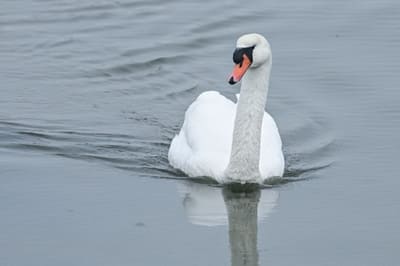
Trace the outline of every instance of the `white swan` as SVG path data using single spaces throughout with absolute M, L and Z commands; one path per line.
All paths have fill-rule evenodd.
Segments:
M 208 91 L 201 94 L 189 107 L 186 112 L 184 122 L 179 134 L 174 137 L 171 143 L 168 156 L 169 161 L 172 166 L 182 171 L 191 177 L 204 176 L 210 177 L 221 183 L 237 182 L 242 183 L 261 183 L 269 177 L 282 176 L 284 169 L 284 160 L 281 139 L 274 119 L 264 111 L 267 96 L 270 73 L 272 62 L 272 57 L 269 43 L 264 37 L 258 34 L 247 34 L 239 37 L 233 56 L 233 60 L 235 64 L 229 83 L 234 84 L 242 79 L 240 94 L 237 105 L 216 91 Z

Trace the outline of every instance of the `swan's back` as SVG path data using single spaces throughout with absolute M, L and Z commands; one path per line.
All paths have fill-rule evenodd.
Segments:
M 190 105 L 185 114 L 185 119 L 179 134 L 174 137 L 171 144 L 168 156 L 171 165 L 176 168 L 181 170 L 191 177 L 204 176 L 211 177 L 220 182 L 224 182 L 224 173 L 228 165 L 230 157 L 232 141 L 232 137 L 237 105 L 216 91 L 210 91 L 200 94 L 196 100 Z M 273 176 L 281 176 L 283 172 L 283 155 L 281 149 L 281 141 L 277 127 L 273 119 L 268 113 L 264 113 L 261 141 L 260 160 L 260 172 L 263 179 Z

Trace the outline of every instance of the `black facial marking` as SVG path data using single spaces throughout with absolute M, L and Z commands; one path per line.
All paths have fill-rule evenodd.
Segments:
M 251 62 L 253 61 L 253 57 L 252 56 L 253 50 L 255 46 L 251 46 L 253 47 L 237 48 L 236 48 L 233 54 L 233 60 L 235 64 L 241 64 L 243 60 L 243 55 L 246 54 L 250 61 Z

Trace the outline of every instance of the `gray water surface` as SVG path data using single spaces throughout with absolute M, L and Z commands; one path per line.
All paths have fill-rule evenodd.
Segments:
M 257 1 L 249 3 L 241 1 L 72 1 L 18 0 L 0 2 L 0 265 L 398 265 L 400 261 L 400 208 L 398 158 L 400 146 L 400 48 L 400 1 Z M 240 87 L 227 85 L 227 77 L 232 67 L 231 59 L 236 40 L 242 33 L 259 32 L 267 37 L 272 46 L 273 66 L 267 108 L 277 122 L 283 141 L 286 160 L 285 180 L 269 189 L 253 189 L 222 188 L 203 180 L 191 181 L 169 166 L 167 159 L 169 143 L 181 126 L 186 108 L 204 90 L 217 90 L 233 100 Z

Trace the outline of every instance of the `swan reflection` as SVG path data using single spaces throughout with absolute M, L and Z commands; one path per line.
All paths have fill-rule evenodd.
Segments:
M 260 190 L 260 188 L 255 186 L 227 186 L 223 188 L 213 187 L 201 184 L 190 182 L 185 182 L 180 184 L 178 190 L 183 199 L 183 204 L 186 215 L 188 219 L 192 224 L 204 226 L 209 226 L 228 225 L 229 229 L 229 239 L 231 254 L 231 264 L 234 266 L 253 266 L 258 265 L 257 234 L 257 230 L 258 222 L 266 219 L 276 204 L 279 194 L 276 190 L 268 189 Z

